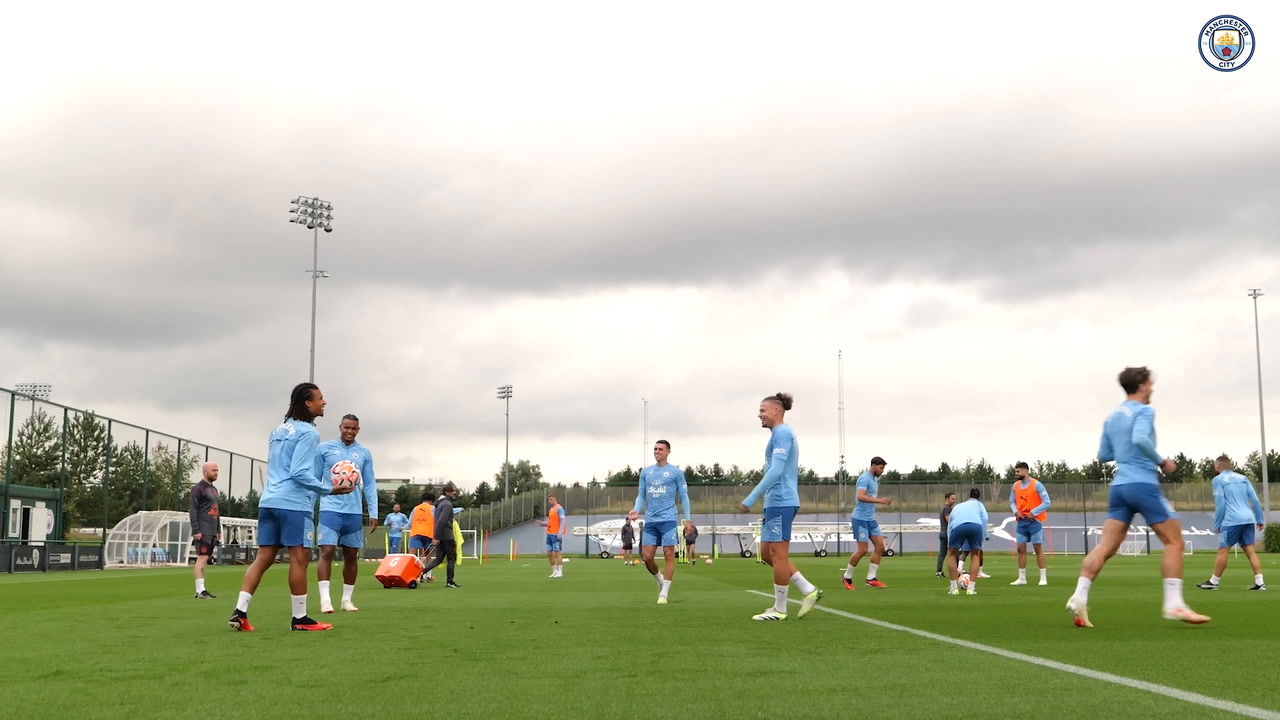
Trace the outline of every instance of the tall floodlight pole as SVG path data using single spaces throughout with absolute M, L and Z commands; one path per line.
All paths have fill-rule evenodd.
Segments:
M 1253 300 L 1255 319 L 1255 346 L 1257 366 L 1259 413 L 1260 419 L 1261 456 L 1260 462 L 1263 491 L 1264 523 L 1269 523 L 1270 512 L 1268 468 L 1268 459 L 1265 435 L 1265 420 L 1263 399 L 1262 370 L 1260 348 L 1260 336 L 1257 303 L 1258 298 L 1264 294 L 1261 289 L 1249 289 L 1249 295 Z
M 838 423 L 839 445 L 839 468 L 843 477 L 845 466 L 845 421 L 844 400 L 843 371 L 842 350 L 838 350 Z
M 309 381 L 314 383 L 317 288 L 318 279 L 331 277 L 328 272 L 318 269 L 318 231 L 323 228 L 327 233 L 332 232 L 333 208 L 331 203 L 314 197 L 298 196 L 290 202 L 295 206 L 289 212 L 295 215 L 289 221 L 313 230 L 313 258 L 312 269 L 305 271 L 311 273 L 312 281 L 311 333 L 310 348 Z
M 36 400 L 47 401 L 51 396 L 52 385 L 48 383 L 19 383 L 14 386 L 15 393 L 28 397 L 32 403 L 32 409 L 33 415 L 35 410 L 35 404 Z
M 510 402 L 513 392 L 513 388 L 510 384 L 497 387 L 497 398 L 505 400 L 506 406 L 506 448 L 504 464 L 504 499 L 509 498 L 509 471 L 510 467 L 509 458 L 509 412 Z
M 647 426 L 647 399 L 642 398 L 643 407 L 642 412 L 642 459 L 639 470 L 643 470 L 647 461 L 648 455 Z

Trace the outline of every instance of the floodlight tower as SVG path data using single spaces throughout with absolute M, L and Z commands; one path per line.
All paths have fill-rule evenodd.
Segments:
M 318 269 L 318 231 L 323 228 L 327 233 L 332 232 L 333 208 L 331 203 L 314 197 L 298 196 L 290 202 L 295 206 L 289 212 L 295 215 L 289 221 L 313 230 L 313 258 L 312 269 L 305 271 L 310 273 L 313 281 L 312 286 L 311 330 L 309 376 L 309 381 L 314 382 L 317 287 L 318 279 L 331 277 L 328 272 Z
M 504 499 L 509 499 L 509 471 L 510 467 L 509 458 L 509 416 L 510 400 L 513 394 L 513 388 L 510 384 L 497 387 L 497 398 L 505 401 L 506 405 L 506 448 L 504 466 Z

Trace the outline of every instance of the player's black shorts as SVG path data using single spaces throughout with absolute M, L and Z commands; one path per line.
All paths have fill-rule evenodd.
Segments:
M 624 551 L 632 551 L 633 547 L 633 543 L 624 543 L 621 548 Z
M 196 549 L 198 556 L 210 556 L 215 546 L 216 541 L 212 542 L 212 543 L 203 539 L 193 539 L 193 545 Z

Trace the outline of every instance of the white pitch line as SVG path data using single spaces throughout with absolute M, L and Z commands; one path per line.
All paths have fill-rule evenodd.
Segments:
M 1220 710 L 1260 720 L 1280 720 L 1280 712 L 1251 706 L 1158 684 L 1059 662 L 1017 652 L 900 625 L 818 605 L 814 609 L 849 619 L 942 642 L 1088 678 L 1144 691 L 1201 706 Z M 773 594 L 749 589 L 747 592 L 772 599 Z M 798 600 L 790 599 L 789 602 L 799 604 Z

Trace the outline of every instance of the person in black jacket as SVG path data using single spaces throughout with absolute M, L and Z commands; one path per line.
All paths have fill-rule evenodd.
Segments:
M 206 462 L 202 469 L 202 479 L 190 488 L 189 516 L 193 543 L 197 554 L 194 570 L 196 599 L 213 599 L 217 597 L 206 590 L 205 583 L 205 566 L 221 538 L 219 508 L 220 494 L 214 486 L 219 474 L 219 466 L 213 462 Z
M 447 560 L 447 577 L 446 588 L 461 588 L 454 580 L 454 575 L 458 552 L 453 533 L 453 507 L 452 502 L 458 491 L 455 485 L 451 481 L 443 487 L 434 505 L 435 522 L 433 543 L 431 547 L 435 553 L 433 559 L 427 563 L 423 571 L 423 576 Z

